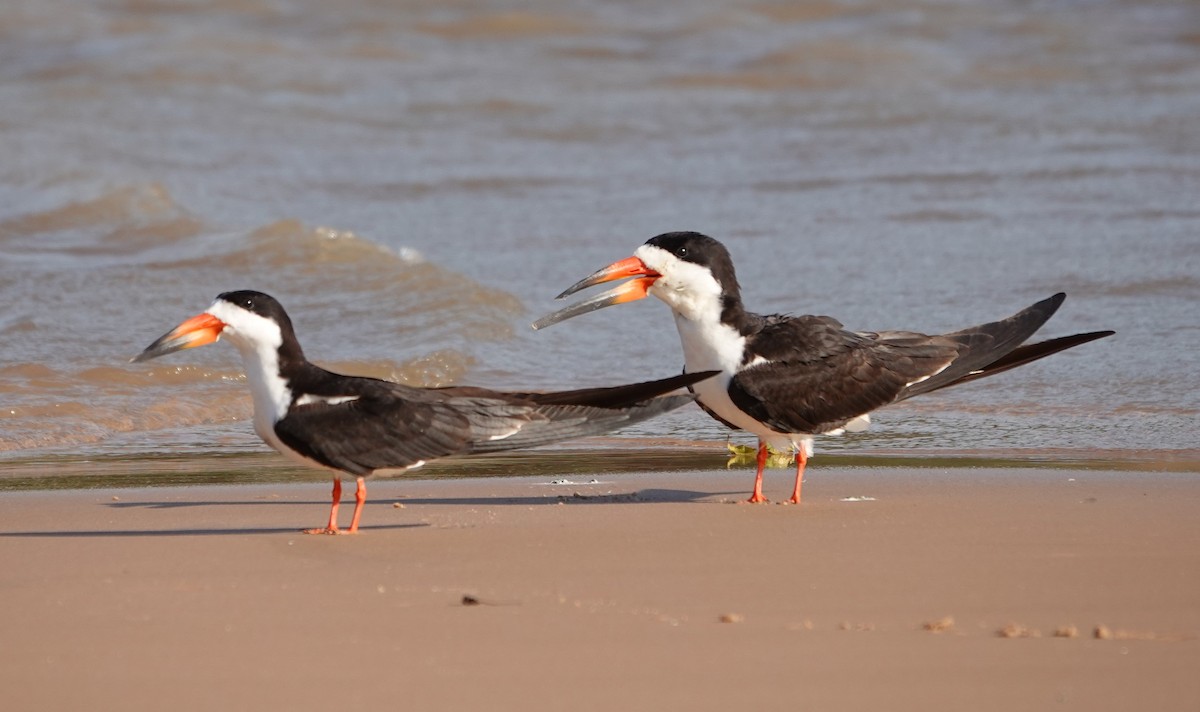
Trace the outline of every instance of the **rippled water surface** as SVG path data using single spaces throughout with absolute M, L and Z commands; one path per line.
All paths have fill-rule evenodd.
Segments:
M 9 0 L 0 17 L 0 459 L 263 450 L 251 430 L 249 397 L 233 349 L 220 345 L 131 366 L 127 359 L 224 290 L 250 288 L 271 292 L 287 306 L 310 358 L 332 368 L 424 384 L 470 383 L 495 387 L 550 388 L 632 381 L 675 374 L 683 361 L 668 310 L 654 299 L 600 312 L 535 334 L 528 323 L 558 306 L 552 295 L 660 232 L 695 228 L 724 240 L 733 254 L 748 305 L 755 310 L 831 314 L 855 329 L 950 330 L 1009 314 L 1060 289 L 1070 297 L 1045 334 L 1112 328 L 1119 334 L 1009 374 L 881 411 L 867 434 L 818 442 L 818 450 L 1091 453 L 1145 451 L 1156 459 L 1196 458 L 1200 379 L 1200 6 L 1193 3 L 1098 0 L 1094 2 L 609 2 L 406 2 L 263 0 L 210 2 Z M 673 441 L 724 440 L 724 428 L 691 407 L 624 434 Z

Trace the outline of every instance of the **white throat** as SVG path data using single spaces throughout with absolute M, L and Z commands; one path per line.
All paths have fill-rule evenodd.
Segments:
M 275 322 L 218 299 L 207 311 L 227 325 L 221 335 L 237 348 L 241 356 L 253 399 L 255 432 L 275 449 L 283 449 L 274 432 L 274 425 L 285 416 L 291 403 L 291 394 L 284 379 L 279 373 L 278 350 L 282 342 L 281 330 Z
M 722 309 L 722 287 L 709 270 L 699 265 L 681 260 L 661 248 L 644 244 L 635 251 L 635 256 L 661 276 L 654 281 L 648 292 L 668 305 L 677 315 L 692 321 L 719 323 Z
M 720 322 L 723 309 L 722 287 L 709 270 L 699 265 L 681 260 L 661 248 L 651 245 L 642 245 L 634 254 L 649 267 L 661 275 L 652 285 L 648 291 L 671 308 L 681 340 L 688 371 L 719 370 L 725 374 L 725 382 L 741 368 L 745 339 L 735 329 Z

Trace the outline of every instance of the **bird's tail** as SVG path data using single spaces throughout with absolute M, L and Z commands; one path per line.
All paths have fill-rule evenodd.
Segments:
M 1058 338 L 1032 344 L 1021 345 L 1032 335 L 1056 312 L 1065 299 L 1065 294 L 1059 293 L 1034 304 L 1008 318 L 950 333 L 942 337 L 960 343 L 960 355 L 943 371 L 923 381 L 913 384 L 900 393 L 896 401 L 996 374 L 1093 340 L 1112 335 L 1112 331 L 1093 332 Z
M 1070 348 L 1102 338 L 1113 335 L 1115 331 L 1106 330 L 1102 331 L 1082 333 L 1019 346 L 1004 356 L 981 368 L 966 374 L 956 380 L 944 383 L 920 392 L 926 392 L 953 385 L 957 385 L 1000 373 L 1032 362 Z

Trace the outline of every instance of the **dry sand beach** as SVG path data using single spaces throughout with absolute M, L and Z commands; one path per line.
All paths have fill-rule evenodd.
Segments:
M 361 535 L 349 537 L 304 536 L 296 532 L 323 517 L 326 487 L 318 483 L 18 492 L 0 497 L 0 584 L 7 610 L 0 668 L 7 709 L 184 710 L 360 707 L 423 710 L 1027 709 L 1194 710 L 1200 707 L 1200 482 L 1193 473 L 1036 469 L 815 467 L 802 506 L 744 505 L 747 470 L 642 473 L 562 477 L 374 481 Z M 768 478 L 768 495 L 785 487 L 785 472 Z

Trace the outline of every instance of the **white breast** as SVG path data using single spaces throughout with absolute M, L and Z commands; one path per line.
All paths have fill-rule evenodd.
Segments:
M 745 347 L 745 337 L 732 328 L 715 320 L 696 321 L 688 319 L 676 313 L 675 318 L 684 354 L 686 371 L 693 373 L 709 370 L 719 370 L 721 375 L 692 385 L 699 402 L 726 421 L 761 438 L 780 450 L 802 445 L 811 449 L 811 437 L 776 432 L 747 414 L 735 405 L 729 397 L 728 388 L 733 376 L 740 369 Z

